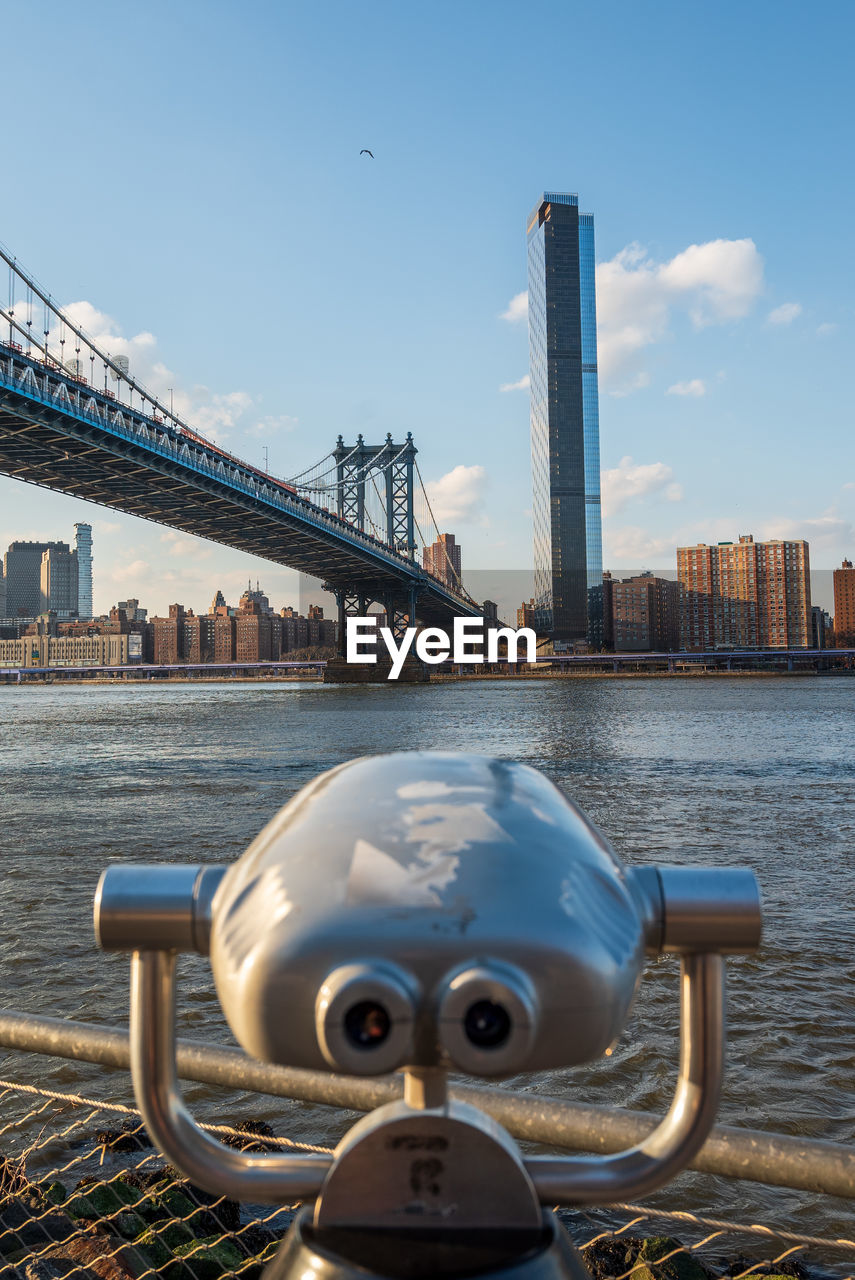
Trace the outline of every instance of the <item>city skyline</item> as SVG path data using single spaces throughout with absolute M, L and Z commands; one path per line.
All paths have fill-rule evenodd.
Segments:
M 317 579 L 285 569 L 273 562 L 255 559 L 218 544 L 214 550 L 226 556 L 240 557 L 244 564 L 242 578 L 239 570 L 223 575 L 214 566 L 211 573 L 212 587 L 189 587 L 180 598 L 182 602 L 189 597 L 193 602 L 189 607 L 194 609 L 208 591 L 225 602 L 222 586 L 236 599 L 247 590 L 247 563 L 259 566 L 256 576 L 274 582 L 268 594 L 297 602 L 297 609 L 311 607 L 313 602 L 320 602 L 332 614 L 336 599 Z M 467 575 L 479 599 L 497 601 L 499 616 L 509 622 L 519 614 L 519 602 L 533 589 L 534 573 L 511 570 L 474 570 Z M 833 615 L 835 607 L 835 584 L 840 572 L 839 562 L 832 568 L 817 568 L 812 563 L 808 575 L 812 604 Z M 616 581 L 650 574 L 675 582 L 679 581 L 681 547 L 674 547 L 669 565 L 661 565 L 654 570 L 651 566 L 605 566 L 604 573 Z M 441 534 L 439 540 L 423 551 L 424 566 L 442 578 L 442 564 L 449 568 L 449 553 L 444 549 L 445 539 L 450 539 L 453 551 L 452 577 L 460 573 L 461 549 L 453 534 Z M 3 574 L 4 556 L 0 545 L 0 618 L 11 618 L 6 605 L 7 583 Z M 122 596 L 114 596 L 103 609 L 94 609 L 91 614 L 78 613 L 79 617 L 106 618 L 113 607 L 123 605 Z M 167 613 L 179 593 L 168 597 L 162 589 L 159 597 L 165 602 L 143 610 L 151 615 Z M 39 548 L 34 571 L 38 589 L 43 548 L 67 545 L 37 539 L 31 544 Z M 725 548 L 744 541 L 753 541 L 754 535 L 730 532 L 732 536 L 708 545 Z M 123 595 L 139 604 L 141 588 L 129 581 Z M 92 539 L 83 532 L 82 538 L 87 547 L 91 582 Z M 599 629 L 595 628 L 592 638 L 596 646 Z M 524 625 L 534 625 L 534 612 Z M 701 540 L 692 546 L 702 547 L 708 544 Z M 843 556 L 844 568 L 851 563 Z M 27 616 L 37 617 L 40 609 Z M 19 540 L 13 540 L 8 550 Z
M 832 570 L 811 570 L 808 542 L 787 540 L 756 541 L 750 533 L 712 543 L 699 542 L 691 546 L 674 548 L 676 568 L 603 570 L 601 584 L 589 606 L 593 606 L 594 623 L 588 638 L 595 649 L 624 648 L 612 634 L 608 618 L 612 600 L 616 605 L 622 593 L 616 588 L 630 583 L 635 591 L 649 582 L 687 587 L 686 565 L 704 555 L 711 595 L 705 606 L 710 622 L 719 603 L 713 601 L 719 590 L 722 567 L 729 557 L 732 562 L 724 571 L 739 588 L 734 598 L 740 612 L 770 605 L 758 576 L 770 556 L 789 570 L 791 557 L 797 553 L 802 567 L 801 608 L 808 613 L 817 611 L 831 619 L 837 615 L 840 600 L 844 600 L 842 631 L 855 634 L 852 623 L 855 574 L 847 557 Z M 217 613 L 218 608 L 234 611 L 218 584 L 209 608 L 199 607 L 197 597 L 187 606 L 185 597 L 161 609 L 141 607 L 139 597 L 127 592 L 127 599 L 113 600 L 108 609 L 89 612 L 64 608 L 61 600 L 45 600 L 46 569 L 54 552 L 68 559 L 69 548 L 66 543 L 12 542 L 5 556 L 0 556 L 0 619 L 8 639 L 16 616 L 7 609 L 7 580 L 2 570 L 14 562 L 13 605 L 22 591 L 39 604 L 25 616 L 17 616 L 20 627 L 52 612 L 59 621 L 106 621 L 116 609 L 128 611 L 128 619 L 145 621 L 147 615 L 168 617 L 177 603 L 191 616 Z M 500 617 L 509 626 L 516 615 L 517 626 L 536 627 L 535 599 L 519 602 L 520 589 L 528 590 L 528 578 L 534 581 L 533 575 L 522 575 L 512 570 L 504 574 L 476 572 L 487 615 Z M 453 533 L 444 533 L 422 553 L 425 569 L 455 586 L 461 577 L 461 548 Z M 298 574 L 297 607 L 290 603 L 279 607 L 281 616 L 300 616 L 303 608 L 309 616 L 337 613 L 336 597 L 314 578 Z M 91 585 L 92 539 L 89 525 L 75 525 L 76 546 L 70 557 L 76 559 L 81 551 Z M 258 599 L 268 612 L 275 612 L 257 578 L 253 589 L 251 578 L 232 590 L 242 598 Z M 758 619 L 745 630 L 737 628 L 739 642 L 756 648 L 760 638 L 751 634 L 751 626 L 765 627 Z M 699 648 L 689 630 L 681 623 L 682 648 Z M 747 566 L 745 555 L 758 551 L 764 564 Z M 744 588 L 756 582 L 759 594 L 752 606 Z M 701 648 L 714 644 L 712 633 L 704 636 Z M 759 647 L 778 643 L 765 634 Z M 625 623 L 633 633 L 638 627 L 634 618 Z M 376 601 L 369 606 L 372 613 L 383 609 Z M 263 567 L 268 570 L 278 567 L 264 560 Z M 729 642 L 732 636 L 723 632 L 718 637 Z M 18 553 L 18 562 L 11 561 L 11 552 Z M 490 598 L 488 592 L 497 597 L 501 603 Z M 798 648 L 806 636 L 799 636 Z M 685 615 L 685 600 L 680 609 Z M 663 622 L 663 636 L 668 628 Z
M 152 59 L 171 92 L 169 122 L 159 96 L 130 92 L 109 57 L 116 40 L 154 40 L 123 12 L 83 36 L 62 10 L 39 36 L 47 69 L 86 47 L 105 75 L 82 89 L 84 111 L 106 121 L 109 139 L 160 165 L 170 184 L 170 210 L 129 208 L 121 219 L 85 197 L 85 175 L 71 152 L 56 155 L 56 179 L 69 194 L 66 235 L 56 237 L 46 175 L 30 174 L 32 200 L 9 203 L 0 236 L 79 319 L 195 423 L 250 460 L 292 475 L 343 429 L 377 440 L 404 425 L 416 434 L 438 519 L 465 543 L 469 570 L 531 569 L 525 262 L 518 228 L 534 192 L 547 184 L 580 191 L 597 214 L 604 565 L 618 572 L 672 567 L 672 548 L 750 528 L 760 537 L 807 538 L 815 569 L 828 572 L 852 551 L 855 498 L 844 353 L 854 317 L 845 278 L 851 178 L 829 159 L 845 145 L 844 113 L 825 102 L 854 15 L 833 5 L 805 32 L 794 11 L 760 3 L 749 14 L 725 4 L 717 24 L 679 14 L 687 49 L 696 35 L 709 55 L 701 66 L 674 60 L 666 36 L 678 11 L 668 3 L 643 16 L 623 6 L 619 24 L 583 9 L 549 8 L 556 41 L 518 66 L 537 38 L 508 8 L 497 8 L 486 47 L 480 23 L 439 14 L 429 22 L 382 7 L 359 20 L 335 5 L 343 42 L 320 67 L 314 54 L 324 38 L 320 18 L 296 13 L 285 28 L 270 9 L 270 43 L 288 63 L 288 77 L 232 14 L 203 27 L 209 60 L 203 68 L 191 54 L 191 24 Z M 91 523 L 99 546 L 95 608 L 136 590 L 160 609 L 173 599 L 262 572 L 285 596 L 297 590 L 289 571 L 2 477 L 0 481 L 0 542 L 38 537 L 58 541 L 78 519 Z M 269 108 L 262 119 L 221 114 L 209 74 L 236 50 L 235 93 L 250 85 L 247 56 L 254 54 L 253 86 Z M 582 47 L 609 47 L 609 75 L 581 60 L 573 94 L 587 109 L 576 119 L 557 71 L 562 31 Z M 798 173 L 789 201 L 821 208 L 823 233 L 804 254 L 799 219 L 780 217 L 782 185 Z M 475 155 L 484 216 L 475 235 L 459 235 L 459 196 Z M 503 89 L 513 67 L 523 91 L 537 89 L 542 128 L 530 130 Z M 318 192 L 348 210 L 331 242 L 314 211 Z M 199 222 L 199 185 L 225 173 L 235 176 Z M 9 15 L 9 36 L 23 48 L 37 20 L 24 9 Z M 780 90 L 797 69 L 806 91 L 797 105 Z M 49 127 L 49 106 L 34 102 L 30 127 Z M 741 23 L 739 49 L 726 39 L 728 12 Z M 415 66 L 406 53 L 416 36 L 429 57 Z M 375 163 L 358 156 L 366 132 L 373 134 Z M 11 92 L 24 91 L 22 66 L 11 67 Z M 644 111 L 627 110 L 643 81 Z M 321 92 L 324 110 L 298 110 Z M 429 65 L 452 87 L 441 94 Z M 271 150 L 288 163 L 270 168 Z

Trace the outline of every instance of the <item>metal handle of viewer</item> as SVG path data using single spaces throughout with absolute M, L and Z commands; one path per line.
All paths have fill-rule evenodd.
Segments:
M 196 1184 L 213 1194 L 233 1196 L 243 1200 L 280 1204 L 317 1196 L 331 1163 L 330 1157 L 310 1153 L 253 1155 L 226 1146 L 204 1132 L 186 1109 L 178 1086 L 175 1062 L 175 954 L 167 951 L 135 951 L 132 956 L 131 977 L 130 1032 L 131 1068 L 136 1099 L 149 1135 L 162 1153 Z
M 681 1029 L 679 1078 L 672 1104 L 661 1124 L 638 1146 L 614 1155 L 589 1157 L 530 1157 L 524 1162 L 542 1203 L 605 1203 L 644 1195 L 667 1182 L 698 1152 L 712 1128 L 719 1100 L 724 1058 L 724 962 L 717 954 L 686 955 L 681 961 Z M 332 1159 L 319 1155 L 255 1155 L 236 1151 L 204 1133 L 187 1110 L 180 1095 L 175 1068 L 175 957 L 173 953 L 146 951 L 132 954 L 130 1029 L 131 1068 L 138 1105 L 152 1141 L 191 1179 L 209 1192 L 267 1203 L 280 1203 L 317 1196 Z
M 94 927 L 98 945 L 106 951 L 169 950 L 204 954 L 208 952 L 213 898 L 227 868 L 221 865 L 153 864 L 119 863 L 109 867 L 101 874 L 94 900 Z
M 681 1010 L 679 1079 L 669 1111 L 659 1126 L 641 1143 L 627 1151 L 603 1157 L 530 1157 L 524 1161 L 542 1204 L 603 1204 L 642 1196 L 664 1184 L 682 1170 L 703 1145 L 713 1125 L 717 1111 L 724 1068 L 725 974 L 723 958 L 717 954 L 688 954 L 681 958 Z
M 639 909 L 648 954 L 717 952 L 723 954 L 739 954 L 756 950 L 762 934 L 762 916 L 759 891 L 753 872 L 745 868 L 637 866 L 628 870 L 627 881 Z M 214 897 L 227 868 L 221 865 L 153 864 L 113 864 L 102 873 L 94 900 L 94 927 L 99 946 L 107 951 L 162 950 L 208 954 Z
M 679 1079 L 670 1109 L 660 1124 L 636 1146 L 609 1156 L 531 1157 L 525 1162 L 542 1203 L 595 1204 L 641 1196 L 670 1180 L 698 1153 L 713 1126 L 721 1089 L 724 1048 L 724 953 L 751 950 L 759 940 L 761 916 L 757 886 L 751 873 L 739 869 L 635 868 L 628 879 L 638 901 L 648 952 L 677 951 L 681 957 L 681 1018 Z M 309 1154 L 255 1156 L 233 1150 L 208 1136 L 189 1115 L 178 1091 L 175 1054 L 175 951 L 207 952 L 213 900 L 224 871 L 222 867 L 111 867 L 102 878 L 96 902 L 96 926 L 101 945 L 108 949 L 132 949 L 131 1061 L 136 1097 L 148 1130 L 165 1155 L 198 1184 L 213 1192 L 274 1203 L 317 1195 L 332 1160 Z

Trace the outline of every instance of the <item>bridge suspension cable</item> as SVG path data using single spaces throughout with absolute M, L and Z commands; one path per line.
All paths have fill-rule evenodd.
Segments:
M 355 446 L 344 452 L 341 436 L 337 448 L 289 480 L 279 480 L 208 440 L 174 411 L 171 398 L 168 406 L 131 375 L 127 356 L 108 352 L 51 299 L 51 295 L 22 267 L 8 249 L 0 243 L 0 259 L 8 268 L 8 300 L 0 308 L 0 323 L 8 326 L 8 346 L 28 360 L 43 363 L 52 373 L 144 415 L 163 427 L 169 426 L 238 466 L 301 495 L 315 506 L 371 532 L 371 537 L 418 562 L 418 546 L 413 546 L 416 530 L 423 547 L 429 545 L 422 526 L 439 541 L 439 529 L 416 460 L 411 434 L 402 446 L 395 447 L 389 434 L 383 447 L 367 447 L 360 435 Z M 446 571 L 433 575 L 470 603 L 443 544 Z M 360 493 L 358 522 L 346 511 L 347 501 L 357 489 Z M 414 493 L 410 490 L 414 476 L 419 480 Z M 96 364 L 99 381 L 103 376 L 103 387 L 96 385 Z M 408 513 L 402 522 L 402 503 Z M 404 474 L 408 493 L 402 490 Z
M 475 602 L 464 587 L 457 570 L 451 560 L 445 542 L 440 540 L 440 532 L 419 467 L 416 461 L 415 470 L 418 481 L 418 493 L 423 499 L 429 520 L 425 520 L 429 532 L 433 532 L 434 536 L 432 543 L 428 543 L 416 518 L 416 525 L 423 547 L 440 545 L 445 562 L 445 572 L 442 576 L 466 599 L 474 604 Z
M 307 496 L 316 504 L 335 514 L 342 514 L 346 497 L 356 486 L 363 489 L 362 519 L 379 542 L 387 542 L 388 516 L 386 501 L 377 484 L 377 476 L 390 472 L 411 446 L 409 442 L 404 444 L 390 457 L 384 457 L 383 452 L 371 450 L 369 457 L 352 468 L 347 465 L 354 456 L 366 450 L 361 438 L 348 452 L 337 458 L 334 453 L 328 454 L 317 463 L 287 481 L 299 494 Z
M 9 280 L 7 305 L 0 305 L 0 321 L 8 325 L 8 344 L 29 358 L 40 361 L 81 386 L 88 386 L 117 403 L 142 412 L 161 425 L 169 425 L 242 468 L 259 471 L 236 455 L 209 440 L 203 432 L 187 423 L 171 405 L 167 406 L 157 395 L 137 381 L 130 372 L 127 356 L 114 356 L 99 345 L 54 302 L 50 294 L 24 269 L 4 245 L 0 244 L 0 260 L 7 264 Z M 42 330 L 34 332 L 37 301 L 42 304 Z M 320 468 L 334 456 L 330 454 L 301 475 L 318 474 Z M 99 377 L 103 377 L 103 386 L 96 387 L 96 363 Z M 319 506 L 332 510 L 332 503 L 317 502 Z M 263 475 L 275 480 L 266 470 Z
M 323 466 L 326 463 L 334 459 L 334 454 L 330 452 L 317 462 L 296 475 L 288 479 L 287 483 L 296 487 L 300 485 L 307 476 L 315 477 L 318 468 Z M 335 469 L 334 465 L 326 474 L 332 474 Z M 356 451 L 355 445 L 351 453 Z
M 27 354 L 39 353 L 38 358 L 61 369 L 77 381 L 86 385 L 94 385 L 95 363 L 100 362 L 104 380 L 104 393 L 119 401 L 127 394 L 129 407 L 133 407 L 133 394 L 138 394 L 143 412 L 149 407 L 153 416 L 170 421 L 180 430 L 205 439 L 203 434 L 190 426 L 171 408 L 162 403 L 156 395 L 136 381 L 127 368 L 127 358 L 120 355 L 115 358 L 105 351 L 53 301 L 51 295 L 42 288 L 31 274 L 24 271 L 10 251 L 0 244 L 0 259 L 7 264 L 9 272 L 9 301 L 6 307 L 0 306 L 0 318 L 9 325 L 9 342 L 23 350 L 23 344 L 14 342 L 13 332 L 25 338 Z M 35 298 L 43 305 L 43 325 L 40 341 L 33 331 Z M 23 316 L 19 313 L 16 285 L 23 286 Z M 72 358 L 65 349 L 69 333 L 74 341 Z M 82 355 L 90 362 L 89 378 L 84 376 L 85 365 Z M 116 392 L 111 392 L 107 385 L 111 376 L 116 385 Z M 51 340 L 53 332 L 58 332 L 58 338 Z

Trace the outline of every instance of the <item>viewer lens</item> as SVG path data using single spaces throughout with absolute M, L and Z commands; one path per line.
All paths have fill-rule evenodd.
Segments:
M 379 1003 L 372 1001 L 362 1001 L 352 1006 L 345 1015 L 344 1020 L 345 1033 L 352 1044 L 361 1049 L 372 1049 L 380 1046 L 387 1040 L 391 1027 L 391 1021 L 387 1010 Z
M 472 1004 L 465 1014 L 464 1023 L 465 1034 L 472 1045 L 481 1049 L 494 1049 L 504 1044 L 510 1035 L 511 1027 L 511 1019 L 506 1009 L 500 1004 L 487 1000 L 481 1000 Z

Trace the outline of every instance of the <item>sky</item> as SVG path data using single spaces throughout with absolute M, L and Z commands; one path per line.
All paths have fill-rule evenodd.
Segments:
M 675 546 L 740 536 L 808 538 L 816 602 L 830 605 L 829 569 L 855 551 L 855 458 L 851 401 L 853 169 L 851 164 L 853 4 L 830 0 L 807 11 L 792 0 L 700 3 L 433 1 L 430 5 L 149 0 L 145 6 L 47 2 L 4 11 L 5 160 L 0 169 L 0 241 L 91 333 L 130 358 L 133 373 L 233 452 L 287 479 L 361 431 L 371 443 L 412 430 L 438 522 L 462 543 L 464 572 L 531 569 L 525 220 L 543 190 L 573 191 L 596 220 L 604 568 L 675 570 Z M 295 573 L 225 548 L 0 476 L 0 552 L 13 538 L 71 539 L 75 520 L 93 523 L 96 612 L 132 594 L 154 613 L 176 600 L 202 610 L 220 587 L 233 604 L 248 579 L 259 580 L 276 606 L 298 602 Z

